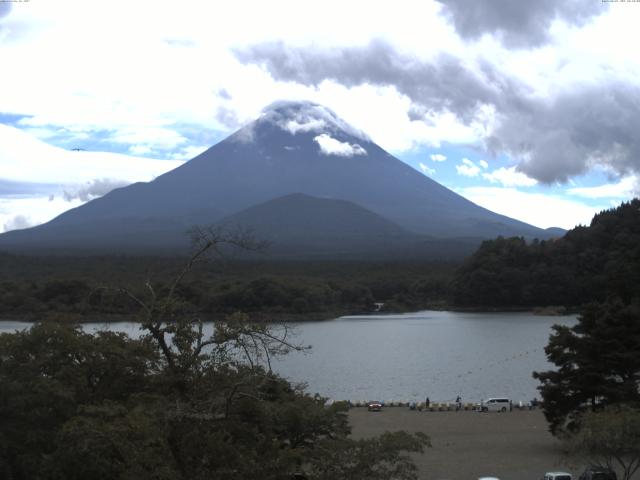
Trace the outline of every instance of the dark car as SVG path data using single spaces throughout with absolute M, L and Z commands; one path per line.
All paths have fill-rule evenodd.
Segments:
M 593 467 L 589 467 L 580 475 L 579 480 L 617 480 L 617 476 L 614 471 L 606 468 L 591 466 Z
M 367 405 L 368 411 L 381 411 L 383 405 L 381 402 L 377 401 L 370 401 L 372 402 L 368 402 Z

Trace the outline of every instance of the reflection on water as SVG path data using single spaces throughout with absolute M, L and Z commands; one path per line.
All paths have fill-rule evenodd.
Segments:
M 464 402 L 475 402 L 490 396 L 507 396 L 516 401 L 535 397 L 537 383 L 531 376 L 531 371 L 549 369 L 544 352 L 553 323 L 573 325 L 576 317 L 546 317 L 523 313 L 464 313 L 425 311 L 399 315 L 353 316 L 322 322 L 295 323 L 298 343 L 312 346 L 311 352 L 290 354 L 274 363 L 274 369 L 294 382 L 306 381 L 310 392 L 336 399 L 364 400 L 371 399 L 417 401 L 429 396 L 432 401 L 451 401 L 459 394 Z M 134 337 L 140 334 L 139 324 L 122 322 L 113 324 L 94 323 L 83 326 L 89 331 L 107 328 L 125 332 Z M 0 322 L 0 332 L 28 328 L 29 324 L 18 322 Z

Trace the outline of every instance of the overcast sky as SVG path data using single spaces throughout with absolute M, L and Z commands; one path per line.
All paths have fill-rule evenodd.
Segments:
M 517 2 L 510 0 L 329 1 L 238 1 L 230 2 L 137 0 L 132 2 L 26 0 L 0 3 L 0 232 L 38 224 L 115 188 L 136 181 L 147 181 L 189 159 L 258 116 L 263 107 L 278 99 L 308 99 L 325 105 L 409 165 L 482 206 L 541 227 L 587 225 L 594 213 L 640 193 L 640 45 L 640 2 L 589 0 L 541 0 Z

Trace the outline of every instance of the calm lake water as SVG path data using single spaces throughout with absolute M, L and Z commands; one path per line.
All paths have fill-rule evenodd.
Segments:
M 537 383 L 531 376 L 532 371 L 550 369 L 543 351 L 554 324 L 573 325 L 576 321 L 574 316 L 560 317 L 537 316 L 527 313 L 469 313 L 424 311 L 409 314 L 353 316 L 320 322 L 295 323 L 297 343 L 313 346 L 309 353 L 292 353 L 273 363 L 275 370 L 294 382 L 307 381 L 309 393 L 317 393 L 333 399 L 401 401 L 423 401 L 427 395 L 434 401 L 452 401 L 459 394 L 465 402 L 475 402 L 490 396 L 506 396 L 515 400 L 529 400 L 537 395 Z M 134 323 L 94 324 L 84 325 L 90 331 L 107 328 L 126 332 L 132 336 L 140 335 L 139 325 Z M 29 327 L 28 323 L 0 321 L 0 333 Z

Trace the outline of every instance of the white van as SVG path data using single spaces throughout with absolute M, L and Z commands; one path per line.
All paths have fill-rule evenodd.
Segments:
M 502 397 L 489 398 L 482 401 L 480 407 L 483 412 L 493 411 L 504 412 L 508 411 L 511 407 L 511 403 L 510 399 Z
M 543 480 L 572 480 L 572 475 L 568 473 L 564 472 L 547 472 L 543 478 Z

